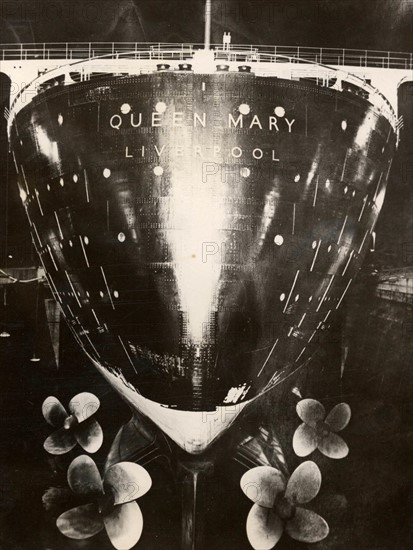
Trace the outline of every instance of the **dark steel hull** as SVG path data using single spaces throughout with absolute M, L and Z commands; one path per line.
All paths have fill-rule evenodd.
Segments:
M 318 345 L 320 333 L 330 324 L 362 262 L 384 197 L 387 178 L 396 145 L 396 135 L 387 119 L 374 110 L 364 97 L 317 86 L 317 82 L 284 80 L 237 73 L 196 74 L 174 71 L 131 77 L 114 76 L 45 90 L 17 114 L 11 130 L 11 144 L 19 175 L 19 184 L 32 229 L 33 238 L 52 289 L 77 340 L 98 367 L 135 407 L 134 395 L 174 410 L 211 412 L 250 401 L 308 363 Z

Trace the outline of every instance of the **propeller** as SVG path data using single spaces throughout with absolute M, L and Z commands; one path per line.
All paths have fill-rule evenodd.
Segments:
M 94 502 L 72 508 L 59 516 L 56 523 L 59 530 L 66 536 L 73 539 L 87 539 L 105 529 L 112 544 L 116 550 L 129 550 L 139 541 L 143 528 L 143 517 L 140 509 L 135 500 L 148 492 L 152 484 L 151 478 L 147 471 L 140 465 L 130 462 L 121 462 L 110 467 L 102 479 L 94 461 L 88 455 L 81 455 L 72 461 L 69 467 L 67 475 L 68 483 L 73 492 L 83 497 L 88 497 Z
M 346 457 L 348 455 L 349 449 L 345 441 L 336 433 L 344 429 L 349 423 L 351 416 L 351 409 L 349 405 L 345 403 L 337 404 L 330 412 L 327 416 L 323 405 L 319 402 L 313 399 L 304 399 L 297 403 L 296 411 L 303 422 L 296 430 L 293 437 L 293 448 L 296 454 L 301 457 L 309 456 L 317 447 L 321 453 L 330 458 L 339 459 Z
M 45 419 L 49 424 L 58 429 L 45 440 L 44 445 L 45 450 L 50 453 L 56 455 L 60 455 L 69 452 L 78 443 L 86 452 L 93 453 L 97 452 L 101 446 L 103 441 L 103 434 L 101 426 L 93 417 L 94 413 L 98 410 L 100 403 L 99 399 L 91 393 L 87 392 L 83 392 L 73 397 L 68 404 L 69 414 L 58 399 L 52 396 L 46 398 L 42 406 L 42 412 Z
M 277 469 L 269 466 L 261 466 L 253 468 L 244 474 L 241 480 L 241 488 L 246 496 L 254 503 L 248 515 L 246 527 L 248 539 L 252 547 L 256 550 L 271 550 L 278 542 L 285 530 L 295 540 L 307 543 L 319 542 L 328 536 L 329 530 L 327 522 L 320 516 L 314 512 L 297 505 L 307 503 L 315 498 L 321 488 L 321 473 L 317 465 L 311 461 L 306 461 L 297 467 L 287 482 Z

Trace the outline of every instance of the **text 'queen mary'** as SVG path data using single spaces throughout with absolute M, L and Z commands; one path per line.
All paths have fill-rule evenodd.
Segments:
M 182 128 L 187 126 L 186 113 L 182 111 L 174 111 L 170 113 L 166 111 L 149 113 L 146 118 L 144 113 L 140 112 L 136 113 L 132 112 L 129 105 L 124 104 L 121 108 L 125 114 L 113 114 L 110 118 L 109 123 L 111 128 L 118 130 L 122 128 L 157 127 L 163 127 Z M 295 120 L 284 117 L 279 117 L 272 115 L 261 116 L 257 114 L 252 115 L 247 115 L 240 112 L 244 107 L 245 111 L 249 110 L 249 105 L 240 105 L 238 108 L 234 109 L 234 113 L 229 113 L 226 119 L 221 120 L 221 126 L 229 128 L 252 129 L 265 130 L 277 132 L 284 131 L 291 133 Z M 217 123 L 216 119 L 209 120 L 206 112 L 198 113 L 194 112 L 192 115 L 192 126 L 206 129 Z

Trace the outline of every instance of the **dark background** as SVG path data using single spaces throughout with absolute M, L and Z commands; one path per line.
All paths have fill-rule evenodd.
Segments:
M 388 268 L 399 268 L 401 275 L 413 272 L 413 183 L 412 84 L 405 84 L 399 92 L 399 113 L 405 117 L 399 149 L 390 176 L 388 191 L 377 230 L 377 251 L 369 255 L 358 281 L 348 298 L 342 314 L 325 343 L 318 361 L 298 380 L 303 396 L 321 399 L 328 409 L 340 400 L 351 403 L 353 418 L 343 435 L 351 448 L 349 458 L 333 463 L 316 452 L 312 457 L 323 471 L 323 487 L 313 506 L 330 522 L 331 534 L 325 541 L 308 547 L 317 550 L 411 550 L 413 544 L 413 305 L 380 299 L 375 294 L 376 277 L 370 274 Z M 48 486 L 64 485 L 67 465 L 75 454 L 58 461 L 46 457 L 41 445 L 49 432 L 41 415 L 41 404 L 46 395 L 57 395 L 65 404 L 77 391 L 94 391 L 103 402 L 98 417 L 104 429 L 105 443 L 95 459 L 101 466 L 115 432 L 129 416 L 129 411 L 81 355 L 66 328 L 62 326 L 60 365 L 57 369 L 49 340 L 42 304 L 48 290 L 38 283 L 9 285 L 0 289 L 0 331 L 5 326 L 12 337 L 0 340 L 0 550 L 106 550 L 111 548 L 103 534 L 86 543 L 72 542 L 58 534 L 53 524 L 57 509 L 44 510 L 40 498 Z M 230 31 L 233 43 L 271 44 L 404 51 L 413 51 L 413 0 L 237 0 L 213 2 L 213 42 L 221 43 L 223 31 Z M 1 43 L 82 41 L 201 42 L 203 38 L 203 2 L 197 0 L 95 1 L 4 1 L 1 5 Z M 244 533 L 249 504 L 240 494 L 239 483 L 240 473 L 232 462 L 218 470 L 209 493 L 210 501 L 205 548 L 209 550 L 247 550 L 249 546 Z M 29 230 L 17 191 L 13 164 L 9 156 L 3 117 L 0 124 L 0 268 L 37 264 L 31 249 Z M 137 548 L 179 550 L 179 500 L 170 478 L 161 471 L 153 473 L 154 487 L 142 505 L 145 521 L 144 535 Z M 282 397 L 268 396 L 261 407 L 276 426 L 292 471 L 298 463 L 291 452 L 291 437 L 298 423 L 294 408 L 298 398 L 288 391 Z M 306 547 L 283 537 L 277 548 L 299 550 Z M 343 341 L 350 346 L 344 376 L 340 378 Z M 2 107 L 6 105 L 8 92 L 6 79 L 0 79 Z M 29 362 L 34 352 L 41 360 L 36 363 Z
M 248 43 L 390 50 L 397 51 L 411 51 L 413 1 L 409 0 L 367 0 L 362 2 L 357 0 L 213 0 L 213 41 L 221 43 L 223 30 L 230 31 L 235 43 Z M 2 1 L 2 42 L 115 41 L 174 41 L 201 42 L 203 38 L 203 14 L 204 4 L 202 0 L 87 0 L 83 1 L 41 0 Z

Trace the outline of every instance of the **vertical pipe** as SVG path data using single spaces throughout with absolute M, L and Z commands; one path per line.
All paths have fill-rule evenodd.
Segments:
M 211 7 L 212 0 L 206 0 L 205 7 L 205 25 L 204 46 L 205 50 L 209 50 L 210 49 L 211 37 L 211 17 L 212 5 Z

